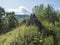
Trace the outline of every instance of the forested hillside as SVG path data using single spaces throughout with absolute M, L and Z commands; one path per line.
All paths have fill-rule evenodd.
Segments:
M 0 7 L 0 45 L 60 45 L 60 12 L 59 11 L 54 9 L 51 5 L 47 4 L 49 5 L 45 6 L 42 4 L 38 5 L 37 5 L 32 8 L 32 14 L 27 18 L 23 20 L 21 21 L 23 22 L 19 22 L 18 18 L 16 17 L 14 12 L 5 12 L 4 8 Z

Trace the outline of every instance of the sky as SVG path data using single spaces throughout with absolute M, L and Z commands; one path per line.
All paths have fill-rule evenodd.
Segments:
M 10 11 L 8 12 L 13 11 L 17 14 L 21 14 L 26 13 L 27 14 L 32 12 L 32 8 L 36 5 L 44 4 L 46 7 L 47 4 L 51 4 L 55 9 L 60 10 L 60 0 L 0 0 L 0 6 L 4 8 L 6 12 L 7 11 Z

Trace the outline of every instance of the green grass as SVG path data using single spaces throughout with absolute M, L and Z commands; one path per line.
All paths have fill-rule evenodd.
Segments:
M 38 32 L 38 28 L 35 26 L 27 26 L 23 25 L 19 27 L 14 29 L 11 31 L 5 34 L 1 35 L 0 36 L 0 45 L 42 45 L 40 44 L 47 45 L 53 45 L 53 40 L 52 36 L 46 37 L 48 38 L 43 38 L 40 32 Z M 59 44 L 60 44 L 60 43 L 59 42 Z
M 0 36 L 0 45 L 7 45 L 11 44 L 12 45 L 16 45 L 13 43 L 17 42 L 15 43 L 20 44 L 20 41 L 23 45 L 24 41 L 24 36 L 26 36 L 31 37 L 34 33 L 34 36 L 37 32 L 37 30 L 38 28 L 32 26 L 26 27 L 28 26 L 23 26 L 19 27 L 15 29 L 12 30 L 14 31 L 11 31 L 5 34 L 1 35 Z M 34 30 L 36 31 L 33 31 Z

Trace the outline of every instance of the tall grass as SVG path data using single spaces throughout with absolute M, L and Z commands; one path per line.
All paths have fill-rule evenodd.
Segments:
M 21 26 L 15 29 L 12 30 L 14 31 L 12 31 L 0 36 L 0 45 L 53 45 L 53 41 L 52 36 L 51 36 L 47 38 L 43 38 L 42 34 L 39 32 L 37 27 L 35 26 L 28 26 L 22 25 L 24 26 Z

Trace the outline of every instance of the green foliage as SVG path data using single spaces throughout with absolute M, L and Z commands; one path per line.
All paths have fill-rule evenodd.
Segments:
M 60 32 L 59 34 L 60 30 L 59 32 L 60 28 L 60 12 L 56 11 L 52 6 L 48 4 L 49 5 L 45 6 L 42 4 L 41 5 L 35 6 L 33 9 L 33 13 L 35 13 L 38 18 L 39 21 L 42 22 L 43 25 L 47 28 L 51 30 L 54 30 L 57 34 L 58 39 L 60 42 L 60 36 L 59 38 L 60 34 L 59 36 Z M 48 45 L 50 44 L 45 44 Z M 51 43 L 51 45 L 52 45 L 52 44 Z
M 6 34 L 1 36 L 0 37 L 1 41 L 0 39 L 0 45 L 53 45 L 53 41 L 52 37 L 44 38 L 43 39 L 43 35 L 39 32 L 38 33 L 38 28 L 35 26 L 28 26 L 22 25 L 24 26 L 21 26 Z
M 0 7 L 0 16 L 1 18 L 4 14 L 5 16 L 5 12 L 4 8 Z
M 0 30 L 1 28 L 0 32 L 5 32 L 6 32 L 6 31 L 9 27 L 9 23 L 6 17 L 3 17 L 0 22 Z M 4 31 L 2 31 L 2 30 L 3 30 Z
M 55 22 L 58 21 L 59 21 L 59 16 L 57 16 L 58 12 L 54 10 L 54 8 L 50 5 L 49 4 L 45 7 L 42 3 L 40 6 L 35 6 L 33 9 L 33 11 L 36 15 L 40 21 L 44 21 L 45 20 L 54 24 L 55 26 Z
M 9 26 L 8 27 L 9 24 L 7 18 L 5 14 L 5 10 L 1 7 L 0 8 L 0 33 L 5 32 L 6 32 L 6 31 Z
M 0 34 L 5 32 L 10 31 L 8 29 L 14 28 L 18 26 L 18 19 L 16 17 L 14 12 L 7 13 L 9 12 L 6 13 L 4 9 L 5 8 L 0 7 Z
M 33 13 L 35 13 L 39 20 L 43 20 L 44 18 L 43 11 L 44 13 L 44 8 L 45 8 L 43 4 L 38 5 L 40 6 L 35 6 L 33 9 Z
M 27 26 L 23 25 L 19 27 L 18 27 L 17 27 L 18 23 L 19 23 L 17 18 L 16 17 L 14 12 L 10 12 L 9 14 L 9 12 L 5 12 L 3 8 L 0 7 L 0 34 L 2 32 L 6 32 L 6 31 L 11 29 L 12 28 L 16 27 L 18 28 L 16 28 L 9 32 L 3 35 L 0 35 L 0 45 L 53 45 L 53 37 L 51 36 L 45 38 L 43 37 L 43 33 L 41 33 L 38 31 L 38 27 L 36 27 L 36 25 L 31 26 Z M 35 13 L 38 18 L 38 20 L 42 22 L 43 25 L 49 29 L 56 31 L 58 39 L 58 45 L 60 45 L 60 11 L 59 13 L 56 11 L 55 10 L 51 5 L 47 5 L 46 7 L 42 4 L 38 6 L 35 6 L 33 9 L 34 14 Z M 29 21 L 29 18 L 26 18 L 27 21 Z
M 9 12 L 11 13 L 6 13 L 7 17 L 8 17 L 9 25 L 10 28 L 16 27 L 18 24 L 18 19 L 16 17 L 14 12 Z

